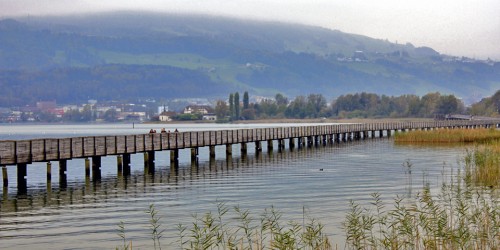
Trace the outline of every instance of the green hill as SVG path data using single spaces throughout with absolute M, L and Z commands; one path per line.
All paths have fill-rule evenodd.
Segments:
M 144 97 L 166 98 L 187 97 L 225 97 L 229 92 L 249 90 L 252 94 L 271 96 L 278 92 L 291 96 L 312 93 L 321 93 L 329 98 L 343 94 L 363 91 L 389 95 L 410 94 L 422 94 L 438 91 L 449 94 L 455 94 L 466 99 L 490 95 L 500 88 L 500 64 L 446 56 L 426 47 L 417 48 L 410 44 L 403 45 L 328 29 L 302 25 L 197 16 L 121 12 L 88 16 L 62 17 L 32 17 L 15 20 L 0 20 L 0 85 L 3 90 L 0 106 L 19 105 L 42 99 L 55 99 L 61 103 L 84 101 L 88 99 L 126 99 Z

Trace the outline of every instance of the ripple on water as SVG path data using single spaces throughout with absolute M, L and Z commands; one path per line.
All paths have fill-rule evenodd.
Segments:
M 116 176 L 116 166 L 112 158 L 103 167 L 103 178 L 100 183 L 86 184 L 77 170 L 68 172 L 68 187 L 64 190 L 58 189 L 57 178 L 51 191 L 45 190 L 45 168 L 33 168 L 29 174 L 41 179 L 35 180 L 27 198 L 18 197 L 14 194 L 5 194 L 1 202 L 0 233 L 0 249 L 33 248 L 57 248 L 78 249 L 113 248 L 121 244 L 117 235 L 118 223 L 124 222 L 127 237 L 134 241 L 134 248 L 149 248 L 152 244 L 148 230 L 149 216 L 146 212 L 150 204 L 154 204 L 165 228 L 165 245 L 176 240 L 176 224 L 192 224 L 194 214 L 201 215 L 209 211 L 216 212 L 218 202 L 225 202 L 229 208 L 236 206 L 250 210 L 256 220 L 268 208 L 272 206 L 283 212 L 283 220 L 293 219 L 301 221 L 304 215 L 320 219 L 333 241 L 343 245 L 342 232 L 340 226 L 351 199 L 364 205 L 372 202 L 371 193 L 378 192 L 388 203 L 398 195 L 402 196 L 419 189 L 427 181 L 436 187 L 444 171 L 445 177 L 457 164 L 457 160 L 463 151 L 459 148 L 435 148 L 395 146 L 390 139 L 376 139 L 322 147 L 288 150 L 269 154 L 265 152 L 259 155 L 252 154 L 243 159 L 236 153 L 229 162 L 222 158 L 213 164 L 200 160 L 200 166 L 193 168 L 186 159 L 177 170 L 167 165 L 157 165 L 155 175 L 145 175 L 139 160 L 132 164 L 132 175 L 126 179 Z M 405 161 L 411 161 L 411 183 L 407 167 L 402 167 Z M 80 162 L 74 162 L 69 167 L 81 170 Z

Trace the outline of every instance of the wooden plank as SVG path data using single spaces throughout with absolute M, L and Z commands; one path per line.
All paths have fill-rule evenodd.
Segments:
M 117 154 L 117 150 L 116 137 L 114 136 L 107 136 L 105 137 L 106 145 L 106 154 L 109 155 L 113 155 Z
M 24 141 L 17 141 L 16 146 L 16 151 L 14 154 L 16 157 L 16 163 L 30 163 L 31 161 L 31 141 L 27 140 L 22 140 Z
M 31 144 L 32 150 L 31 155 L 32 153 L 32 160 L 33 162 L 44 161 L 45 159 L 45 140 L 43 139 L 34 139 L 36 140 L 32 140 Z
M 168 137 L 169 149 L 176 149 L 177 147 L 176 141 L 176 137 L 177 133 L 168 133 Z
M 208 131 L 208 146 L 212 146 L 215 145 L 215 139 L 216 141 L 215 135 L 215 131 Z M 207 142 L 206 140 L 205 143 Z
M 54 160 L 59 160 L 59 139 L 45 139 L 45 160 L 49 161 Z
M 144 139 L 144 151 L 153 151 L 155 150 L 154 145 L 154 138 L 160 134 L 158 133 L 154 133 L 150 134 L 145 134 Z
M 183 132 L 182 135 L 184 144 L 183 145 L 184 148 L 190 148 L 192 147 L 192 143 L 191 132 Z
M 176 136 L 177 142 L 177 148 L 181 149 L 184 148 L 185 148 L 184 133 L 177 133 L 177 138 Z
M 166 134 L 164 133 L 160 133 L 156 134 L 153 134 L 152 143 L 152 150 L 162 150 L 162 134 Z
M 199 148 L 200 147 L 206 146 L 204 142 L 205 137 L 204 136 L 204 132 L 202 131 L 198 131 L 194 133 L 196 133 L 196 144 Z
M 106 137 L 104 136 L 97 136 L 99 137 L 94 137 L 95 139 L 95 155 L 98 156 L 103 156 L 107 154 L 106 149 Z
M 152 151 L 153 149 L 153 136 L 157 133 L 152 133 L 150 134 L 144 134 L 142 138 L 143 138 L 142 145 L 143 143 L 143 151 Z
M 16 156 L 15 158 L 16 152 L 16 142 L 14 141 L 0 141 L 0 164 L 2 165 L 6 165 L 15 164 L 16 162 Z
M 169 134 L 171 133 L 161 133 L 161 137 L 160 135 L 161 141 L 161 150 L 166 150 L 170 149 L 169 146 Z
M 148 134 L 143 134 L 139 135 L 136 135 L 135 140 L 135 151 L 138 152 L 145 152 L 145 137 L 147 137 L 150 135 Z
M 59 158 L 62 159 L 70 159 L 73 157 L 72 154 L 72 138 L 65 138 L 59 140 Z
M 82 137 L 75 137 L 77 138 L 72 138 L 72 157 L 75 158 L 80 158 L 84 157 L 84 151 L 83 144 L 84 138 Z M 34 152 L 35 150 L 35 146 L 32 142 L 32 148 Z
M 84 150 L 83 148 L 84 153 L 83 156 L 86 157 L 94 156 L 95 154 L 95 148 L 94 141 L 94 137 L 85 137 L 83 138 L 83 142 Z
M 136 153 L 136 135 L 129 135 L 125 137 L 126 147 L 126 153 Z
M 124 135 L 120 135 L 115 137 L 116 150 L 116 154 L 122 154 L 127 153 L 126 144 L 126 136 Z
M 226 144 L 233 144 L 233 134 L 234 130 L 227 130 L 227 140 Z

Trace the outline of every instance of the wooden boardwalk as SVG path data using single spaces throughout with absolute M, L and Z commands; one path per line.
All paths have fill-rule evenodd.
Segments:
M 392 131 L 398 131 L 443 128 L 499 127 L 500 120 L 479 120 L 463 121 L 405 122 L 383 123 L 349 124 L 264 128 L 211 131 L 203 131 L 125 135 L 95 136 L 7 141 L 0 141 L 0 165 L 2 166 L 4 187 L 8 185 L 7 172 L 7 166 L 12 165 L 17 166 L 18 190 L 25 190 L 27 186 L 26 179 L 27 172 L 26 165 L 35 162 L 47 162 L 47 180 L 50 181 L 51 169 L 50 161 L 59 161 L 59 176 L 65 181 L 67 159 L 86 158 L 86 175 L 90 174 L 90 164 L 92 167 L 92 175 L 95 180 L 100 178 L 101 157 L 113 155 L 118 155 L 117 165 L 125 175 L 129 174 L 130 168 L 130 154 L 145 153 L 145 165 L 154 169 L 154 151 L 170 150 L 171 162 L 177 163 L 179 149 L 191 149 L 191 157 L 193 161 L 197 159 L 198 147 L 209 147 L 210 157 L 215 157 L 215 146 L 226 145 L 226 154 L 232 154 L 232 144 L 241 144 L 242 154 L 246 154 L 247 143 L 255 143 L 256 153 L 262 149 L 261 142 L 267 142 L 268 150 L 272 150 L 274 140 L 278 140 L 278 147 L 283 147 L 286 139 L 290 148 L 326 142 L 343 141 L 387 135 L 391 135 Z M 89 159 L 93 160 L 91 165 Z

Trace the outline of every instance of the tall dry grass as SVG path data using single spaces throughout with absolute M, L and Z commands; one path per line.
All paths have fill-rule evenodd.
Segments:
M 479 129 L 441 129 L 426 131 L 419 130 L 417 131 L 412 131 L 405 133 L 396 133 L 395 138 L 395 142 L 416 143 L 481 143 L 500 139 L 500 131 L 495 129 L 490 129 L 483 128 Z
M 480 185 L 490 187 L 498 187 L 500 184 L 500 130 L 494 129 L 439 129 L 441 130 L 423 131 L 413 131 L 406 133 L 397 133 L 395 137 L 395 141 L 401 143 L 433 143 L 474 143 L 473 148 L 468 150 L 465 157 L 465 168 L 467 173 L 476 185 Z
M 468 150 L 465 157 L 465 168 L 467 174 L 476 185 L 486 186 L 492 188 L 498 188 L 500 184 L 500 140 L 496 140 L 494 141 L 487 142 L 480 145 L 476 145 L 473 150 Z

